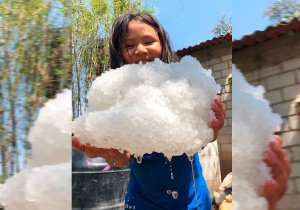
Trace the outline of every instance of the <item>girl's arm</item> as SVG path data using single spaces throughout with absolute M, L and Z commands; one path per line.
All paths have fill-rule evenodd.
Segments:
M 127 165 L 131 155 L 130 154 L 129 152 L 125 151 L 122 153 L 115 149 L 105 149 L 92 146 L 89 144 L 81 144 L 76 136 L 72 136 L 72 147 L 81 152 L 84 152 L 88 157 L 93 158 L 101 157 L 105 159 L 108 164 L 113 167 L 119 167 Z M 216 96 L 216 97 L 213 104 L 212 105 L 212 109 L 215 114 L 216 118 L 211 122 L 211 127 L 214 131 L 214 140 L 216 140 L 218 132 L 222 127 L 224 123 L 225 115 L 225 110 L 222 104 L 220 96 Z
M 121 153 L 116 149 L 109 149 L 99 148 L 91 145 L 87 143 L 88 144 L 81 144 L 76 136 L 72 136 L 72 147 L 81 152 L 84 152 L 87 156 L 91 158 L 95 158 L 99 157 L 104 158 L 109 165 L 113 167 L 121 167 L 127 165 L 131 155 L 130 154 L 129 152 L 125 151 Z

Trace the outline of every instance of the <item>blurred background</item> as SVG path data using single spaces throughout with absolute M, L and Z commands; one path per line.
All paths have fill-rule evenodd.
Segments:
M 1 163 L 0 176 L 0 183 L 3 183 L 10 176 L 14 175 L 22 170 L 30 158 L 30 145 L 27 141 L 27 135 L 37 115 L 39 109 L 45 102 L 53 97 L 64 88 L 71 87 L 71 68 L 72 64 L 71 55 L 71 11 L 70 2 L 64 0 L 60 1 L 56 0 L 50 1 L 37 0 L 33 1 L 16 1 L 4 0 L 0 2 L 0 114 L 0 159 Z

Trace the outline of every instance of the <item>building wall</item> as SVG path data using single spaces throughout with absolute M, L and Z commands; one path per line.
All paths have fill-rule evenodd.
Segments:
M 231 42 L 225 41 L 225 42 L 215 45 L 211 47 L 198 50 L 194 52 L 190 53 L 190 55 L 197 58 L 205 69 L 212 69 L 212 73 L 215 78 L 216 82 L 222 86 L 221 96 L 223 103 L 226 108 L 226 116 L 223 127 L 220 131 L 218 136 L 217 143 L 219 154 L 220 161 L 221 175 L 222 181 L 228 173 L 232 171 L 232 143 L 231 139 L 232 129 L 231 127 L 232 123 L 232 107 L 231 92 L 230 85 L 226 83 L 226 79 L 231 72 L 232 62 L 232 47 Z
M 270 41 L 241 50 L 233 52 L 233 62 L 245 75 L 248 81 L 254 85 L 262 85 L 265 87 L 266 91 L 265 97 L 269 100 L 274 111 L 282 116 L 283 122 L 278 128 L 276 133 L 280 135 L 284 142 L 283 148 L 287 156 L 291 163 L 292 171 L 288 181 L 288 188 L 287 192 L 283 198 L 279 203 L 278 210 L 300 210 L 300 204 L 299 200 L 300 196 L 300 115 L 296 111 L 294 102 L 297 95 L 300 94 L 300 31 L 291 35 L 283 36 Z

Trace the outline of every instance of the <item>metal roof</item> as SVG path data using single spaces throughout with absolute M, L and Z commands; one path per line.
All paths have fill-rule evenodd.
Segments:
M 294 32 L 300 31 L 300 20 L 297 18 L 293 18 L 290 22 L 286 23 L 287 22 L 282 22 L 275 26 L 270 26 L 265 29 L 266 30 L 260 31 L 258 30 L 250 34 L 244 36 L 239 40 L 234 40 L 232 44 L 232 51 L 237 51 L 257 44 L 270 40 L 274 39 L 280 36 Z
M 232 41 L 232 36 L 229 32 L 228 34 L 218 37 L 213 38 L 212 40 L 208 40 L 197 45 L 187 47 L 177 51 L 176 53 L 181 56 L 188 54 L 201 49 L 211 47 L 211 46 L 219 44 L 224 42 L 225 41 Z

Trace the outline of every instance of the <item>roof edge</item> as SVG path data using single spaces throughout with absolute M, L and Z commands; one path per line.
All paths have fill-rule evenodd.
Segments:
M 195 51 L 206 48 L 222 43 L 225 41 L 232 41 L 232 37 L 231 33 L 227 33 L 226 35 L 222 35 L 218 37 L 214 37 L 213 39 L 209 40 L 207 40 L 196 45 L 181 49 L 176 51 L 177 54 L 181 56 L 186 55 Z

